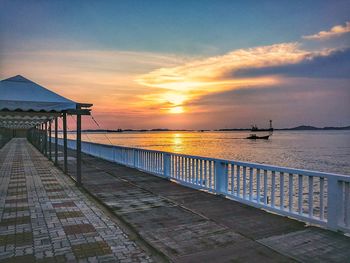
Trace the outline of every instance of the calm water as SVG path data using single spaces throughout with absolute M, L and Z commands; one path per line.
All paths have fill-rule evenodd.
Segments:
M 350 175 L 350 131 L 276 131 L 269 141 L 256 141 L 244 139 L 250 132 L 146 132 L 124 133 L 83 133 L 82 140 L 108 144 L 111 142 L 116 145 L 151 149 L 165 151 L 194 155 L 260 163 L 297 168 L 344 174 Z

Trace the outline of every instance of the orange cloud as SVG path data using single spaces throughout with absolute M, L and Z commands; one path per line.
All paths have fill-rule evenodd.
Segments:
M 245 87 L 268 86 L 279 84 L 279 77 L 275 76 L 254 77 L 246 78 L 235 77 L 234 72 L 241 69 L 252 68 L 267 67 L 298 63 L 303 60 L 310 59 L 316 54 L 319 54 L 323 52 L 311 52 L 300 49 L 298 43 L 283 43 L 272 45 L 253 48 L 236 50 L 221 56 L 217 56 L 204 59 L 194 60 L 175 67 L 165 67 L 154 70 L 147 74 L 142 75 L 136 78 L 136 82 L 141 85 L 158 89 L 157 94 L 146 94 L 143 99 L 162 104 L 168 104 L 168 106 L 162 108 L 171 113 L 181 113 L 185 111 L 186 103 L 196 98 L 212 93 L 241 88 Z M 322 53 L 328 54 L 329 50 Z
M 346 26 L 341 25 L 337 25 L 333 27 L 328 31 L 320 31 L 319 33 L 311 35 L 303 36 L 304 39 L 313 40 L 322 40 L 340 36 L 346 33 L 349 33 L 350 31 L 350 22 L 346 22 L 345 25 Z

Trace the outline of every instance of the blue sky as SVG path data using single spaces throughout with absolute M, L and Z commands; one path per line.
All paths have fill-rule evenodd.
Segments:
M 29 40 L 44 41 L 71 41 L 94 48 L 130 50 L 192 54 L 222 53 L 238 48 L 250 47 L 298 40 L 300 36 L 309 34 L 334 25 L 344 23 L 349 17 L 350 1 L 203 1 L 95 1 L 51 1 L 13 0 L 7 1 L 1 0 L 1 35 L 6 48 Z
M 349 99 L 349 80 L 346 74 L 330 74 L 336 72 L 346 72 L 349 67 L 348 63 L 350 40 L 346 24 L 350 19 L 350 1 L 178 1 L 64 1 L 0 0 L 0 77 L 4 78 L 12 75 L 21 74 L 73 99 L 82 99 L 94 103 L 96 112 L 108 128 L 117 126 L 137 128 L 157 127 L 184 128 L 216 128 L 226 126 L 240 127 L 275 117 L 280 126 L 293 126 L 305 122 L 316 125 L 345 125 L 350 123 L 350 111 L 345 99 Z M 292 111 L 292 104 L 286 106 L 283 112 L 275 116 L 276 107 L 264 107 L 264 111 L 252 109 L 257 97 L 265 96 L 264 100 L 268 105 L 270 97 L 283 96 L 284 91 L 297 97 L 304 103 L 314 107 L 305 106 L 305 115 L 301 118 Z M 300 94 L 300 85 L 311 86 L 314 97 Z M 332 96 L 326 107 L 328 111 L 320 115 L 320 103 L 325 101 L 331 91 Z M 333 26 L 340 26 L 342 32 L 318 37 L 320 31 L 332 32 Z M 248 65 L 237 62 L 248 57 L 266 62 L 255 65 L 250 61 Z M 242 111 L 244 118 L 231 118 L 229 124 L 225 119 L 238 109 Z M 241 90 L 250 89 L 245 97 L 245 106 L 237 102 Z M 224 96 L 232 96 L 237 105 L 231 105 Z M 231 77 L 230 81 L 223 81 L 222 75 Z M 223 65 L 220 69 L 210 63 L 214 59 L 216 65 Z M 170 76 L 183 81 L 174 81 L 166 76 Z M 332 86 L 332 90 L 325 91 L 326 86 Z M 214 119 L 208 123 L 207 115 Z M 241 80 L 244 76 L 254 78 Z M 276 56 L 284 57 L 282 62 Z M 201 67 L 203 63 L 210 66 Z

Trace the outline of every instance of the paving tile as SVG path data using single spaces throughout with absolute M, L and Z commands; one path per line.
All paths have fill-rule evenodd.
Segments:
M 100 241 L 101 242 L 88 243 L 84 244 L 74 245 L 72 247 L 74 253 L 77 258 L 85 258 L 102 255 L 111 254 L 112 252 L 110 248 L 106 242 Z
M 96 229 L 92 226 L 94 225 L 88 224 L 78 224 L 74 225 L 71 225 L 63 226 L 63 228 L 65 232 L 67 235 L 76 234 L 87 233 L 92 232 L 96 232 Z
M 16 216 L 18 217 L 5 218 L 1 219 L 0 223 L 0 227 L 14 225 L 28 224 L 32 221 L 31 220 L 30 216 L 21 216 L 23 217 Z
M 80 217 L 84 217 L 84 214 L 80 211 L 71 211 L 69 212 L 57 212 L 57 217 L 60 219 L 75 218 Z
M 123 262 L 126 258 L 134 262 L 152 262 L 151 258 L 133 241 L 106 215 L 77 188 L 72 181 L 51 163 L 24 139 L 14 139 L 4 148 L 0 149 L 0 159 L 4 161 L 0 165 L 0 218 L 0 262 L 78 262 Z M 122 253 L 113 249 L 117 244 L 124 247 Z
M 33 236 L 32 232 L 23 232 L 25 233 L 20 233 L 4 235 L 0 235 L 0 246 L 2 246 L 10 244 L 14 244 L 18 246 L 27 245 L 28 245 L 32 244 Z
M 333 262 L 350 262 L 350 239 L 337 233 L 334 233 L 313 227 L 308 229 L 291 233 L 284 235 L 275 236 L 259 240 L 260 243 L 276 250 L 281 253 L 286 254 L 302 262 L 326 262 L 324 263 Z
M 64 202 L 54 203 L 51 205 L 55 208 L 70 207 L 76 207 L 75 203 L 72 201 L 66 201 Z

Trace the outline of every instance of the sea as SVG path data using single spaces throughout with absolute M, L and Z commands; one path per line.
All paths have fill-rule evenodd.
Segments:
M 214 131 L 195 132 L 185 131 L 126 132 L 116 133 L 99 133 L 83 132 L 82 136 L 82 140 L 90 142 L 157 150 L 183 154 L 250 162 L 317 171 L 341 174 L 350 175 L 350 131 L 319 131 L 275 131 L 269 140 L 254 140 L 244 139 L 249 135 L 249 131 L 232 131 L 228 132 Z M 74 134 L 69 134 L 69 138 L 74 138 Z

